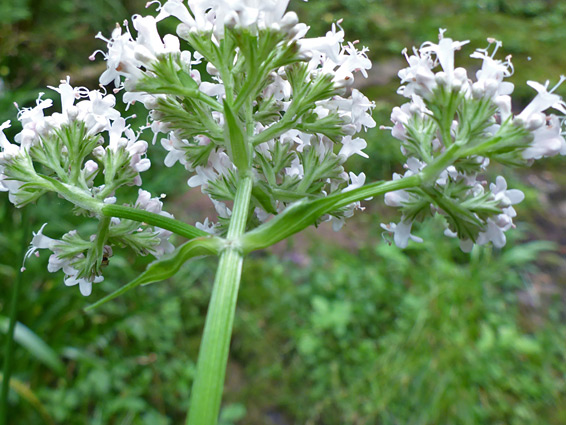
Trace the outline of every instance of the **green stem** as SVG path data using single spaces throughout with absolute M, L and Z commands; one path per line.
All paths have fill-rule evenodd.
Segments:
M 105 216 L 122 218 L 149 224 L 160 228 L 168 230 L 176 234 L 190 239 L 198 237 L 209 236 L 209 234 L 192 226 L 175 219 L 132 207 L 116 205 L 106 205 L 102 207 L 102 212 Z
M 424 182 L 420 173 L 412 176 L 397 180 L 385 182 L 375 182 L 354 190 L 333 194 L 327 197 L 309 201 L 300 201 L 291 205 L 282 213 L 276 216 L 268 222 L 256 228 L 242 236 L 241 243 L 245 253 L 268 247 L 298 232 L 315 223 L 317 219 L 326 214 L 344 207 L 352 203 L 397 190 L 407 189 L 419 186 Z
M 2 385 L 0 403 L 0 425 L 6 425 L 8 416 L 8 395 L 10 384 L 10 376 L 12 372 L 13 348 L 15 327 L 17 322 L 17 310 L 19 295 L 23 279 L 23 270 L 17 273 L 12 290 L 12 297 L 10 305 L 10 311 L 9 315 L 10 319 L 8 331 L 6 335 L 4 359 Z M 22 250 L 21 258 L 24 258 L 27 248 L 27 240 L 29 229 L 29 221 L 26 216 L 28 214 L 22 212 L 23 231 L 21 244 Z
M 196 379 L 193 385 L 187 425 L 215 425 L 218 420 L 227 364 L 231 336 L 244 255 L 238 243 L 240 236 L 244 233 L 247 221 L 252 188 L 252 176 L 244 176 L 239 183 L 234 203 L 234 207 L 227 236 L 227 243 L 221 254 L 208 311 L 198 358 Z

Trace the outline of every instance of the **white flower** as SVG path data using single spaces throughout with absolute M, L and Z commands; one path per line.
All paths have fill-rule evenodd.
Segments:
M 91 280 L 84 278 L 77 278 L 76 274 L 72 274 L 74 275 L 69 275 L 65 277 L 64 282 L 66 286 L 73 286 L 78 285 L 80 291 L 83 296 L 89 296 L 92 292 L 92 283 L 99 283 L 104 280 L 104 276 L 96 276 Z
M 178 161 L 183 165 L 187 164 L 185 151 L 183 149 L 187 147 L 187 143 L 184 139 L 180 140 L 175 136 L 174 132 L 170 132 L 168 138 L 161 139 L 161 144 L 164 149 L 168 152 L 164 160 L 164 166 L 171 167 Z
M 560 80 L 549 92 L 548 87 L 550 81 L 546 81 L 545 86 L 535 81 L 529 81 L 526 83 L 538 92 L 534 99 L 528 104 L 520 114 L 515 117 L 515 120 L 518 120 L 522 122 L 529 128 L 535 129 L 543 125 L 545 122 L 540 120 L 540 114 L 551 107 L 565 114 L 566 114 L 566 105 L 559 95 L 553 93 L 566 78 L 565 76 L 561 76 Z
M 44 109 L 51 107 L 53 103 L 51 99 L 41 100 L 44 93 L 40 93 L 38 98 L 36 101 L 36 106 L 32 108 L 23 108 L 19 110 L 18 119 L 22 123 L 23 130 L 15 136 L 14 140 L 26 150 L 37 143 L 40 137 L 48 133 L 49 129 L 49 125 L 46 120 L 44 114 Z
M 422 243 L 423 239 L 419 237 L 415 236 L 410 233 L 412 224 L 412 222 L 407 222 L 402 219 L 400 223 L 397 224 L 393 223 L 385 224 L 381 223 L 381 227 L 394 235 L 394 241 L 396 245 L 400 248 L 406 248 L 408 245 L 408 241 L 412 240 L 416 242 Z
M 538 159 L 545 157 L 555 156 L 560 153 L 564 155 L 566 148 L 566 141 L 562 135 L 560 119 L 555 115 L 551 115 L 546 118 L 545 124 L 532 131 L 533 139 L 530 146 L 522 152 L 523 158 L 527 160 Z
M 265 0 L 261 2 L 254 0 L 192 0 L 188 1 L 189 9 L 179 0 L 168 0 L 159 10 L 158 21 L 170 16 L 176 16 L 182 23 L 183 27 L 177 29 L 180 35 L 193 31 L 198 32 L 205 32 L 212 31 L 217 38 L 223 38 L 224 26 L 248 28 L 253 31 L 269 28 L 291 32 L 297 24 L 297 19 L 294 12 L 285 13 L 289 0 Z
M 342 190 L 342 192 L 346 192 L 362 187 L 365 183 L 366 177 L 365 173 L 361 172 L 357 177 L 353 172 L 349 172 L 350 183 L 347 187 Z
M 341 141 L 343 145 L 338 154 L 347 158 L 355 154 L 359 155 L 365 158 L 369 158 L 369 156 L 362 151 L 367 147 L 367 143 L 364 139 L 360 138 L 356 138 L 354 139 L 350 136 L 345 136 Z
M 123 76 L 130 80 L 135 81 L 142 76 L 142 72 L 139 68 L 141 62 L 135 58 L 135 44 L 129 31 L 123 34 L 120 26 L 117 26 L 112 33 L 111 38 L 107 40 L 100 32 L 95 37 L 107 42 L 108 53 L 102 52 L 107 63 L 107 70 L 101 74 L 99 81 L 103 86 L 113 82 L 116 88 L 121 87 L 121 77 Z M 91 59 L 94 60 L 94 53 Z
M 454 52 L 461 49 L 461 47 L 470 42 L 469 40 L 463 41 L 454 41 L 449 38 L 444 38 L 443 34 L 446 30 L 440 29 L 440 39 L 438 44 L 427 42 L 422 45 L 420 49 L 421 53 L 434 53 L 436 56 L 443 70 L 445 78 L 445 82 L 448 87 L 452 86 L 455 84 L 461 85 L 465 80 L 465 71 L 458 73 L 454 67 Z
M 495 44 L 494 50 L 490 55 L 487 49 L 479 49 L 469 56 L 473 58 L 482 59 L 482 68 L 476 72 L 477 81 L 472 86 L 472 93 L 477 97 L 485 96 L 493 98 L 500 96 L 509 96 L 513 91 L 514 87 L 513 83 L 502 81 L 513 74 L 513 68 L 510 55 L 503 61 L 494 59 L 495 54 L 502 43 L 499 41 L 488 39 L 489 42 Z
M 211 222 L 208 217 L 206 217 L 203 223 L 197 222 L 194 226 L 198 229 L 214 235 L 219 224 Z
M 436 86 L 435 74 L 432 70 L 434 63 L 429 53 L 424 52 L 420 52 L 416 49 L 413 50 L 414 55 L 408 56 L 406 48 L 402 52 L 410 66 L 399 71 L 398 75 L 403 85 L 398 89 L 397 93 L 410 99 L 414 94 L 425 97 L 431 93 Z
M 163 204 L 158 197 L 152 198 L 150 192 L 140 189 L 138 191 L 138 198 L 135 204 L 135 207 L 157 214 L 159 214 L 165 217 L 173 217 L 172 215 L 162 210 Z M 155 226 L 154 231 L 159 239 L 159 243 L 150 247 L 149 252 L 158 258 L 174 250 L 174 245 L 169 240 L 169 238 L 172 234 L 172 232 Z
M 490 184 L 490 189 L 494 196 L 495 200 L 499 201 L 499 205 L 502 207 L 508 207 L 512 205 L 517 204 L 523 201 L 525 196 L 524 196 L 523 192 L 517 189 L 513 189 L 507 190 L 507 183 L 504 177 L 498 176 L 495 184 Z
M 47 236 L 43 235 L 43 231 L 47 223 L 44 223 L 38 232 L 33 232 L 33 237 L 29 248 L 24 257 L 24 263 L 30 257 L 35 254 L 40 249 L 48 249 L 53 250 L 54 245 L 57 241 Z
M 9 142 L 3 131 L 11 126 L 10 120 L 3 123 L 0 127 L 0 149 L 1 147 L 0 156 L 0 167 L 4 164 L 8 163 L 8 161 L 19 154 L 20 154 L 20 147 L 16 145 Z M 2 168 L 0 168 L 0 175 L 2 171 Z
M 311 54 L 313 58 L 311 61 L 312 64 L 321 63 L 327 58 L 337 64 L 340 60 L 339 53 L 340 55 L 341 45 L 344 41 L 344 33 L 343 29 L 335 24 L 333 24 L 330 31 L 327 32 L 325 36 L 316 38 L 309 38 L 298 41 L 299 51 L 304 54 L 306 53 Z

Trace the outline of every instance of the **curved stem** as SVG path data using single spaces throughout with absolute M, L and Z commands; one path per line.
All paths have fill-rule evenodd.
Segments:
M 238 243 L 240 236 L 244 233 L 247 221 L 252 188 L 252 180 L 251 176 L 246 176 L 240 181 L 235 198 L 233 211 L 228 232 L 226 246 L 221 254 L 208 311 L 202 340 L 199 352 L 196 378 L 193 385 L 187 425 L 215 425 L 218 419 L 225 378 L 231 336 L 244 255 Z
M 268 247 L 298 232 L 315 223 L 317 219 L 325 214 L 338 210 L 354 202 L 362 201 L 367 198 L 384 194 L 388 192 L 421 186 L 423 179 L 420 173 L 412 176 L 397 180 L 385 182 L 377 182 L 346 192 L 336 193 L 324 198 L 308 201 L 300 201 L 291 205 L 282 213 L 278 215 L 268 222 L 243 235 L 241 239 L 241 243 L 245 253 Z
M 190 239 L 198 237 L 209 236 L 209 234 L 195 227 L 175 219 L 158 214 L 132 207 L 116 205 L 104 205 L 101 210 L 105 216 L 112 217 L 122 218 L 145 223 L 164 229 L 168 230 L 176 234 Z

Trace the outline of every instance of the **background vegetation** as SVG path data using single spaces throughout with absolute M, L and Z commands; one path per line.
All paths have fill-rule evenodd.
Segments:
M 255 254 L 246 261 L 231 353 L 222 423 L 254 425 L 405 424 L 409 425 L 510 424 L 566 424 L 566 288 L 564 283 L 566 243 L 563 157 L 531 170 L 507 177 L 528 194 L 519 211 L 521 223 L 505 250 L 477 249 L 470 255 L 461 253 L 454 241 L 444 239 L 438 222 L 429 222 L 419 233 L 426 241 L 402 251 L 386 242 L 378 225 L 392 213 L 375 201 L 368 205 L 369 214 L 359 214 L 337 235 L 322 226 L 265 252 Z M 215 266 L 213 259 L 193 260 L 176 278 L 133 291 L 88 316 L 81 308 L 137 275 L 148 260 L 125 253 L 114 255 L 103 282 L 88 300 L 62 284 L 62 275 L 46 273 L 47 256 L 29 260 L 17 319 L 40 338 L 39 342 L 21 326 L 15 352 L 9 424 L 176 424 L 185 419 L 195 362 Z M 566 5 L 558 1 L 311 0 L 308 4 L 295 0 L 290 3 L 315 35 L 323 35 L 331 23 L 342 18 L 348 39 L 358 39 L 370 48 L 375 68 L 363 91 L 377 102 L 375 120 L 387 125 L 391 108 L 403 100 L 395 94 L 397 70 L 402 66 L 401 49 L 435 39 L 439 27 L 448 28 L 451 38 L 472 40 L 466 54 L 485 44 L 488 36 L 505 41 L 502 54 L 512 54 L 517 71 L 514 79 L 522 104 L 533 94 L 523 83 L 529 79 L 556 79 L 566 68 L 562 47 L 566 34 Z M 0 3 L 0 122 L 15 118 L 14 101 L 23 106 L 32 103 L 39 92 L 70 74 L 73 83 L 96 87 L 103 60 L 90 63 L 87 56 L 105 44 L 92 38 L 99 30 L 108 35 L 116 22 L 143 11 L 145 0 L 81 0 L 8 0 Z M 13 209 L 5 196 L 0 201 L 0 339 L 5 330 L 8 300 L 19 265 L 21 246 L 30 240 L 23 232 L 23 221 L 36 228 L 49 221 L 48 234 L 58 235 L 74 226 L 86 232 L 91 225 L 69 215 L 59 199 L 45 199 L 24 214 Z M 210 212 L 198 193 L 171 193 L 168 188 L 184 186 L 186 178 L 182 169 L 166 170 L 157 158 L 145 182 L 155 195 L 167 191 L 169 210 L 192 223 Z M 374 130 L 368 136 L 370 160 L 353 160 L 349 168 L 375 179 L 386 178 L 399 169 L 398 144 L 385 132 Z

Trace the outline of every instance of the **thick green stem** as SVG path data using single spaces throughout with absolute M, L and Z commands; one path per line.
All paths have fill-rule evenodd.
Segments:
M 228 232 L 226 245 L 221 254 L 208 311 L 198 358 L 196 379 L 193 385 L 187 425 L 216 425 L 218 418 L 223 390 L 233 324 L 244 255 L 238 239 L 245 232 L 253 183 L 251 176 L 244 176 L 240 181 L 235 198 L 233 211 Z
M 5 346 L 1 393 L 0 402 L 0 424 L 3 425 L 7 423 L 8 415 L 8 395 L 12 370 L 13 348 L 15 327 L 17 322 L 17 310 L 19 295 L 23 279 L 23 269 L 17 273 L 12 290 L 12 295 L 9 315 L 10 319 L 8 331 L 5 338 Z M 25 213 L 22 214 L 23 229 L 22 242 L 21 240 L 22 253 L 21 258 L 24 259 L 27 247 L 26 238 L 28 237 L 29 223 Z

